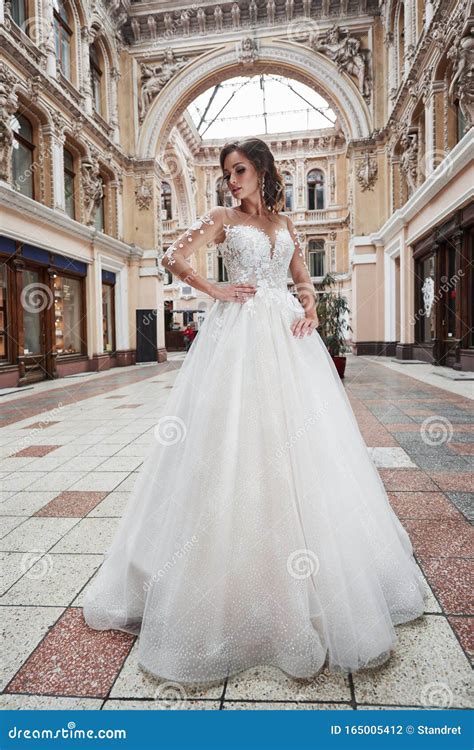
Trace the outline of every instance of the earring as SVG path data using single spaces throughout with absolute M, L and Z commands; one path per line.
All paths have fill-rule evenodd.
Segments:
M 264 174 L 262 181 L 262 197 L 264 200 L 265 196 L 265 176 Z

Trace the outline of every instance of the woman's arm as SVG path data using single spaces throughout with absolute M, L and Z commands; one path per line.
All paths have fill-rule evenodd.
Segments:
M 187 284 L 214 297 L 216 293 L 216 285 L 199 275 L 186 260 L 190 256 L 203 246 L 210 242 L 214 242 L 223 232 L 224 207 L 215 207 L 207 213 L 200 217 L 179 237 L 174 241 L 164 254 L 161 260 L 162 265 Z
M 316 294 L 304 256 L 303 242 L 301 237 L 297 232 L 290 218 L 286 217 L 288 225 L 288 229 L 292 237 L 295 249 L 289 266 L 291 275 L 295 285 L 298 297 L 305 311 L 305 319 L 303 323 L 307 320 L 314 322 L 314 328 L 319 323 L 316 311 Z
M 237 302 L 242 304 L 255 293 L 255 287 L 251 285 L 235 284 L 227 284 L 221 287 L 214 283 L 210 282 L 195 271 L 186 259 L 209 242 L 216 242 L 219 238 L 224 236 L 224 222 L 226 215 L 225 207 L 217 206 L 199 218 L 179 237 L 172 244 L 163 255 L 161 262 L 163 266 L 187 284 L 198 290 L 208 294 L 216 300 Z

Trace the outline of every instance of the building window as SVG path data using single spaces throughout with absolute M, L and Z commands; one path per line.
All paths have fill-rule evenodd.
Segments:
M 315 169 L 310 171 L 307 177 L 307 184 L 308 198 L 307 202 L 308 210 L 319 210 L 324 208 L 324 173 L 320 170 Z
M 111 353 L 115 351 L 115 309 L 114 300 L 115 284 L 103 280 L 102 285 L 103 339 L 103 350 L 106 352 Z
M 55 0 L 54 15 L 55 49 L 57 62 L 61 71 L 67 79 L 71 80 L 71 56 L 72 30 L 69 23 L 69 17 L 65 3 L 60 0 Z
M 172 194 L 170 185 L 166 182 L 162 182 L 161 199 L 162 220 L 172 220 Z
M 400 83 L 404 76 L 405 56 L 405 35 L 404 6 L 402 2 L 399 9 L 397 29 L 397 45 L 398 67 L 398 83 Z
M 218 255 L 218 281 L 221 282 L 225 282 L 229 281 L 229 280 L 226 267 L 222 256 Z
M 313 240 L 315 239 L 309 241 L 309 271 L 311 277 L 323 277 L 325 274 L 325 257 L 324 240 Z
M 59 355 L 82 354 L 84 347 L 83 332 L 84 328 L 83 289 L 83 280 L 58 274 L 54 274 L 53 280 L 54 292 L 55 322 L 55 330 L 56 350 Z
M 25 303 L 22 311 L 23 317 L 24 339 L 23 354 L 28 355 L 42 353 L 44 345 L 43 332 L 43 310 L 40 305 L 37 309 L 33 304 Z M 42 276 L 39 270 L 33 269 L 24 269 L 22 273 L 22 294 L 26 300 L 34 300 L 35 290 L 42 289 L 43 285 L 41 280 Z
M 466 119 L 463 114 L 461 108 L 457 102 L 456 106 L 457 124 L 457 138 L 459 142 L 467 132 L 469 128 Z
M 13 117 L 12 129 L 14 134 L 12 160 L 12 175 L 14 188 L 23 195 L 34 198 L 34 180 L 33 167 L 34 163 L 33 154 L 35 147 L 33 141 L 33 129 L 29 120 L 22 115 L 18 114 Z
M 8 297 L 7 282 L 7 277 L 8 269 L 6 263 L 1 263 L 0 266 L 0 361 L 8 360 L 7 326 L 7 301 Z
M 104 181 L 101 175 L 100 177 L 102 188 L 102 196 L 99 204 L 96 210 L 95 217 L 95 228 L 99 231 L 105 232 L 105 196 Z
M 95 110 L 99 115 L 103 115 L 102 96 L 102 78 L 103 74 L 101 68 L 99 56 L 97 49 L 95 45 L 91 45 L 89 49 L 90 63 L 90 69 L 92 93 L 92 97 Z
M 232 194 L 231 194 L 226 181 L 225 182 L 221 176 L 217 181 L 216 186 L 216 197 L 217 205 L 221 206 L 232 207 Z
M 65 209 L 67 214 L 73 219 L 75 219 L 75 183 L 74 160 L 72 153 L 68 150 L 64 148 L 64 176 L 65 198 Z
M 27 0 L 12 0 L 11 5 L 11 12 L 12 18 L 16 24 L 26 31 L 25 24 L 28 17 L 28 13 Z
M 291 173 L 285 172 L 283 176 L 284 177 L 285 195 L 285 206 L 284 211 L 293 211 L 293 179 Z
M 417 323 L 416 340 L 420 343 L 431 343 L 435 337 L 435 304 L 434 300 L 435 290 L 435 256 L 433 254 L 422 260 L 417 260 L 415 267 L 416 291 L 416 311 Z

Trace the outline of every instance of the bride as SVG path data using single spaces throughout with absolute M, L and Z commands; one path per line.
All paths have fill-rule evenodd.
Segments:
M 225 145 L 219 157 L 224 180 L 240 204 L 235 208 L 215 207 L 195 222 L 165 253 L 162 264 L 182 280 L 215 299 L 181 367 L 154 433 L 154 442 L 136 482 L 114 540 L 85 598 L 84 619 L 94 630 L 116 629 L 139 635 L 138 656 L 140 666 L 157 677 L 188 683 L 220 680 L 252 666 L 270 664 L 297 678 L 312 678 L 327 664 L 328 670 L 346 673 L 381 664 L 389 658 L 398 639 L 394 626 L 423 615 L 425 584 L 415 560 L 410 539 L 390 506 L 383 483 L 368 452 L 337 370 L 318 332 L 313 285 L 305 263 L 303 249 L 292 221 L 280 211 L 284 187 L 268 145 L 257 138 Z M 220 286 L 201 277 L 186 259 L 212 241 L 220 246 L 230 283 Z M 288 271 L 297 287 L 298 300 L 287 289 Z

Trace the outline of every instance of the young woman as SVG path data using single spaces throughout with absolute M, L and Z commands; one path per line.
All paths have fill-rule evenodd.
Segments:
M 380 664 L 388 659 L 398 638 L 393 626 L 423 615 L 424 583 L 408 535 L 391 508 L 384 486 L 370 457 L 336 368 L 318 332 L 313 287 L 299 239 L 291 220 L 280 212 L 284 187 L 266 143 L 254 138 L 226 145 L 219 156 L 225 182 L 240 203 L 236 208 L 215 207 L 195 222 L 166 252 L 162 263 L 180 279 L 215 298 L 179 372 L 154 433 L 155 440 L 136 483 L 114 541 L 86 596 L 83 615 L 93 629 L 118 629 L 139 635 L 139 664 L 151 674 L 184 683 L 219 680 L 254 665 L 270 664 L 297 678 L 310 678 L 327 665 L 330 670 L 346 672 Z M 229 279 L 228 285 L 217 285 L 194 272 L 186 258 L 211 242 L 220 244 Z M 289 273 L 297 287 L 299 301 L 286 288 Z

